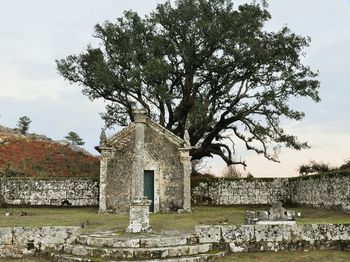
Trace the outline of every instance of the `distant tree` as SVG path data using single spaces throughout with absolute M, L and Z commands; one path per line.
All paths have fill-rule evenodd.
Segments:
M 196 174 L 200 173 L 200 171 L 206 167 L 207 163 L 207 161 L 206 160 L 202 158 L 203 159 L 199 159 L 193 160 L 191 162 L 191 168 L 192 172 L 191 173 L 192 175 L 196 175 Z
M 318 163 L 314 161 L 310 161 L 309 164 L 304 164 L 299 167 L 299 173 L 301 176 L 305 176 L 305 175 L 322 173 L 331 171 L 332 169 L 328 164 L 322 163 L 323 162 Z
M 337 169 L 342 170 L 350 169 L 350 159 L 346 159 L 344 163 Z
M 224 171 L 223 176 L 229 178 L 238 178 L 242 177 L 242 173 L 238 170 L 236 166 L 232 165 L 228 166 L 227 166 Z
M 25 134 L 29 129 L 29 126 L 31 122 L 32 122 L 28 116 L 23 116 L 21 117 L 20 117 L 18 121 L 17 126 L 21 134 Z
M 72 131 L 70 131 L 67 136 L 63 137 L 74 145 L 78 145 L 80 146 L 85 144 L 85 143 L 81 137 L 80 139 L 80 136 L 76 133 Z

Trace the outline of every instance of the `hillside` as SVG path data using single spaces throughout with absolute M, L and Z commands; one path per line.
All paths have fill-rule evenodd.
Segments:
M 78 147 L 70 145 L 66 142 L 56 142 L 46 137 L 33 134 L 25 135 L 19 134 L 16 130 L 0 126 L 0 176 L 98 176 L 99 172 L 99 158 L 90 154 L 84 150 Z

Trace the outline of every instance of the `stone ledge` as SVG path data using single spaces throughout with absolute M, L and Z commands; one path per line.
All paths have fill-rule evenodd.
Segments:
M 256 224 L 259 225 L 295 225 L 296 223 L 296 221 L 257 221 Z
M 58 250 L 65 244 L 74 242 L 77 236 L 80 231 L 80 227 L 71 227 L 59 226 L 57 227 L 10 227 L 0 228 L 0 257 L 21 257 L 25 255 L 32 255 L 37 252 L 46 252 L 51 251 Z
M 317 249 L 323 248 L 326 249 L 334 249 L 349 250 L 350 238 L 350 224 L 297 224 L 293 225 L 212 225 L 196 226 L 195 230 L 200 243 L 219 243 L 225 247 L 229 246 L 231 252 L 255 251 L 264 250 L 276 251 L 285 250 L 297 250 L 306 247 Z

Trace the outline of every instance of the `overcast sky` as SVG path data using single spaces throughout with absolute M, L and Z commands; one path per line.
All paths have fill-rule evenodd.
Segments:
M 98 143 L 100 128 L 104 125 L 98 113 L 104 111 L 104 105 L 102 101 L 91 102 L 83 95 L 78 87 L 72 87 L 57 74 L 55 59 L 63 58 L 70 54 L 76 54 L 84 50 L 89 43 L 96 44 L 92 36 L 94 24 L 108 20 L 112 21 L 121 16 L 123 11 L 131 9 L 141 14 L 148 14 L 162 0 L 149 0 L 145 1 L 135 0 L 63 0 L 59 1 L 35 0 L 2 0 L 0 6 L 0 124 L 14 128 L 19 117 L 25 115 L 29 116 L 32 120 L 30 131 L 48 136 L 56 140 L 62 139 L 69 131 L 76 131 L 86 142 L 86 149 L 94 153 L 93 147 Z M 306 51 L 305 63 L 320 71 L 321 88 L 320 93 L 322 101 L 316 104 L 306 100 L 292 102 L 294 106 L 305 111 L 307 117 L 301 122 L 286 122 L 285 126 L 287 130 L 299 136 L 301 140 L 307 140 L 313 148 L 299 152 L 284 149 L 280 156 L 281 164 L 272 163 L 253 153 L 248 153 L 240 148 L 236 154 L 248 163 L 248 170 L 255 176 L 287 176 L 296 175 L 297 166 L 310 160 L 323 161 L 337 166 L 350 156 L 350 123 L 349 119 L 350 105 L 349 101 L 350 55 L 350 0 L 330 0 L 271 0 L 268 5 L 273 18 L 266 26 L 268 30 L 277 30 L 287 24 L 295 33 L 312 37 L 311 46 Z M 215 173 L 223 167 L 223 162 L 216 160 L 207 164 Z

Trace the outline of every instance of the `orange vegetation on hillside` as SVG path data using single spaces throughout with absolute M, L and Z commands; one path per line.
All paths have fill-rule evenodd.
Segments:
M 94 176 L 98 176 L 99 172 L 99 158 L 73 149 L 69 145 L 65 145 L 46 139 L 27 138 L 29 137 L 14 134 L 4 133 L 0 133 L 0 175 L 11 176 Z

